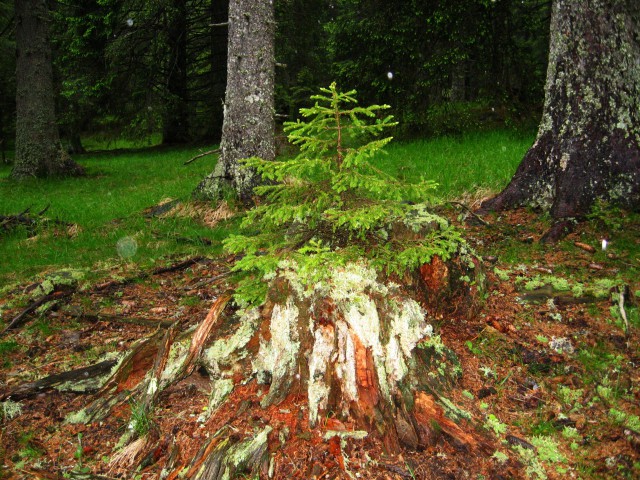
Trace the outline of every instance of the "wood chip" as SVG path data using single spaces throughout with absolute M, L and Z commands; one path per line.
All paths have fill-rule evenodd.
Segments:
M 574 242 L 574 245 L 577 247 L 590 253 L 594 253 L 595 252 L 595 248 L 590 245 L 580 242 Z

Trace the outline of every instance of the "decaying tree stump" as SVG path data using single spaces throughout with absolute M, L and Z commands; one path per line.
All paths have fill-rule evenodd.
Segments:
M 480 266 L 459 259 L 445 262 L 435 258 L 431 263 L 403 280 L 403 286 L 379 275 L 364 263 L 353 263 L 333 269 L 325 281 L 309 285 L 299 277 L 293 264 L 281 269 L 271 282 L 266 302 L 259 308 L 237 309 L 226 293 L 216 301 L 207 317 L 195 330 L 181 333 L 172 327 L 138 343 L 123 359 L 90 405 L 67 419 L 72 422 L 92 422 L 106 416 L 115 406 L 134 399 L 150 412 L 169 386 L 191 374 L 196 366 L 204 368 L 211 379 L 212 388 L 208 407 L 198 420 L 205 428 L 216 423 L 216 415 L 237 387 L 254 384 L 255 405 L 265 410 L 293 397 L 306 399 L 303 414 L 310 428 L 328 429 L 327 417 L 349 426 L 349 431 L 333 433 L 361 438 L 367 435 L 379 436 L 388 452 L 424 448 L 432 444 L 435 428 L 467 450 L 477 448 L 477 440 L 444 414 L 451 405 L 443 400 L 462 372 L 456 357 L 435 334 L 430 320 L 453 311 L 458 315 L 472 311 L 477 305 L 477 293 L 484 281 Z M 243 435 L 219 428 L 210 436 L 193 459 L 180 459 L 175 448 L 164 466 L 164 478 L 175 478 L 181 472 L 188 478 L 228 478 L 247 470 L 267 477 L 270 467 L 270 444 L 278 444 L 278 425 L 267 425 Z M 117 456 L 136 466 L 145 457 L 144 452 L 154 449 L 162 434 L 129 443 L 136 436 L 129 430 L 120 443 L 130 445 Z M 455 305 L 450 300 L 455 296 L 464 300 Z

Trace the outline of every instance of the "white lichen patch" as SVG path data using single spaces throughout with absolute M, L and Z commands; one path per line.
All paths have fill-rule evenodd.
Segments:
M 65 424 L 86 424 L 89 420 L 89 416 L 85 408 L 75 412 L 69 413 L 65 418 Z
M 258 372 L 270 372 L 272 379 L 272 388 L 268 395 L 264 397 L 261 403 L 264 408 L 278 392 L 273 391 L 273 386 L 279 387 L 282 382 L 296 370 L 297 360 L 300 348 L 298 334 L 296 330 L 299 310 L 295 305 L 292 298 L 289 298 L 286 305 L 275 305 L 272 312 L 270 327 L 271 337 L 269 341 L 261 340 L 258 354 L 252 363 L 253 371 Z
M 19 402 L 15 402 L 8 398 L 8 399 L 0 403 L 1 406 L 0 411 L 3 420 L 7 421 L 15 418 L 22 414 L 22 404 Z
M 390 339 L 386 346 L 385 365 L 390 382 L 392 385 L 402 380 L 407 373 L 408 369 L 406 361 L 410 358 L 419 341 L 425 337 L 433 334 L 433 327 L 425 321 L 425 313 L 418 303 L 411 299 L 403 299 L 400 310 L 392 315 L 390 321 Z
M 173 343 L 170 348 L 169 354 L 166 366 L 163 371 L 160 379 L 162 385 L 173 380 L 181 367 L 187 355 L 191 342 L 189 337 Z
M 213 415 L 226 399 L 233 390 L 234 388 L 234 382 L 230 379 L 224 378 L 216 380 L 213 384 L 208 406 L 206 411 L 205 411 L 199 416 L 197 421 L 200 423 L 204 423 Z
M 326 409 L 330 392 L 330 387 L 326 380 L 326 375 L 328 366 L 335 351 L 335 331 L 333 327 L 329 326 L 319 326 L 314 333 L 315 340 L 312 352 L 308 360 L 309 366 L 308 400 L 309 404 L 309 418 L 311 425 L 315 425 L 318 417 L 318 412 Z
M 327 430 L 323 436 L 323 440 L 329 440 L 334 437 L 338 437 L 342 439 L 347 439 L 362 440 L 368 436 L 368 432 L 361 430 L 347 431 L 343 431 Z
M 205 366 L 209 372 L 218 372 L 221 366 L 228 366 L 246 357 L 247 353 L 244 348 L 251 339 L 254 334 L 260 319 L 259 312 L 256 308 L 245 311 L 239 319 L 239 327 L 232 336 L 216 340 L 212 345 L 205 350 L 202 359 Z
M 156 378 L 154 376 L 149 382 L 147 388 L 147 394 L 148 396 L 152 396 L 157 392 L 158 388 L 158 383 Z
M 385 295 L 388 293 L 388 288 L 377 281 L 377 275 L 376 271 L 362 263 L 350 263 L 342 267 L 336 268 L 331 275 L 331 281 L 330 296 L 335 301 L 359 300 L 367 291 L 378 293 Z
M 355 347 L 348 325 L 343 321 L 336 321 L 337 342 L 338 354 L 336 361 L 335 369 L 337 378 L 341 381 L 342 393 L 344 398 L 347 402 L 354 401 L 358 399 L 355 358 Z
M 228 461 L 236 467 L 246 463 L 249 459 L 261 456 L 257 454 L 261 451 L 265 451 L 267 447 L 268 434 L 273 430 L 271 426 L 267 426 L 250 440 L 234 445 L 229 451 L 227 455 Z

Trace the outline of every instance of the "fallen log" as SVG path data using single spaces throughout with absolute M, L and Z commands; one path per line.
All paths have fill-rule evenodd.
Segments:
M 60 391 L 71 392 L 94 393 L 102 386 L 98 377 L 103 377 L 110 373 L 112 369 L 116 364 L 118 360 L 106 360 L 96 364 L 48 376 L 33 382 L 25 383 L 6 391 L 0 393 L 0 402 L 10 397 L 13 401 L 27 398 L 55 389 Z
M 219 148 L 201 153 L 184 162 L 183 165 L 188 165 L 195 161 L 196 160 L 205 156 L 216 154 L 219 154 L 222 150 Z

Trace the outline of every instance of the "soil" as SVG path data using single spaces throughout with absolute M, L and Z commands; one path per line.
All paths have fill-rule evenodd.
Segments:
M 423 450 L 389 454 L 374 434 L 361 439 L 324 436 L 327 431 L 349 432 L 353 427 L 329 415 L 321 425 L 310 429 L 303 396 L 292 395 L 280 404 L 263 410 L 256 399 L 259 387 L 254 381 L 235 389 L 223 408 L 203 425 L 196 421 L 208 404 L 210 380 L 198 370 L 163 393 L 150 419 L 155 442 L 135 471 L 121 458 L 117 462 L 115 446 L 129 425 L 132 403 L 117 409 L 107 419 L 86 425 L 66 424 L 65 417 L 87 405 L 92 395 L 48 390 L 20 400 L 21 414 L 12 416 L 3 405 L 0 439 L 0 478 L 157 478 L 172 457 L 172 473 L 189 464 L 203 445 L 223 428 L 242 438 L 269 425 L 275 429 L 269 437 L 270 466 L 247 477 L 274 478 L 452 479 L 467 478 L 640 478 L 640 365 L 638 309 L 634 299 L 638 290 L 640 223 L 636 217 L 622 218 L 619 225 L 605 225 L 597 221 L 578 225 L 563 243 L 544 246 L 537 242 L 550 225 L 531 212 L 518 211 L 488 218 L 490 226 L 462 225 L 472 246 L 483 256 L 489 286 L 481 313 L 470 318 L 451 316 L 437 319 L 434 326 L 442 341 L 459 356 L 464 373 L 447 398 L 461 414 L 451 420 L 479 441 L 475 448 L 460 442 L 450 429 L 434 429 L 432 445 Z M 3 335 L 0 375 L 0 397 L 26 382 L 99 362 L 107 352 L 122 351 L 155 332 L 161 322 L 178 320 L 184 329 L 202 322 L 214 301 L 228 288 L 228 259 L 201 259 L 186 268 L 124 280 L 114 278 L 77 290 L 69 300 Z M 22 286 L 0 298 L 0 312 L 5 325 L 27 306 L 26 294 L 34 286 Z M 619 291 L 625 296 L 622 306 L 630 324 L 628 333 L 620 316 Z M 609 238 L 608 250 L 602 252 L 601 239 Z M 597 296 L 591 287 L 600 285 Z

